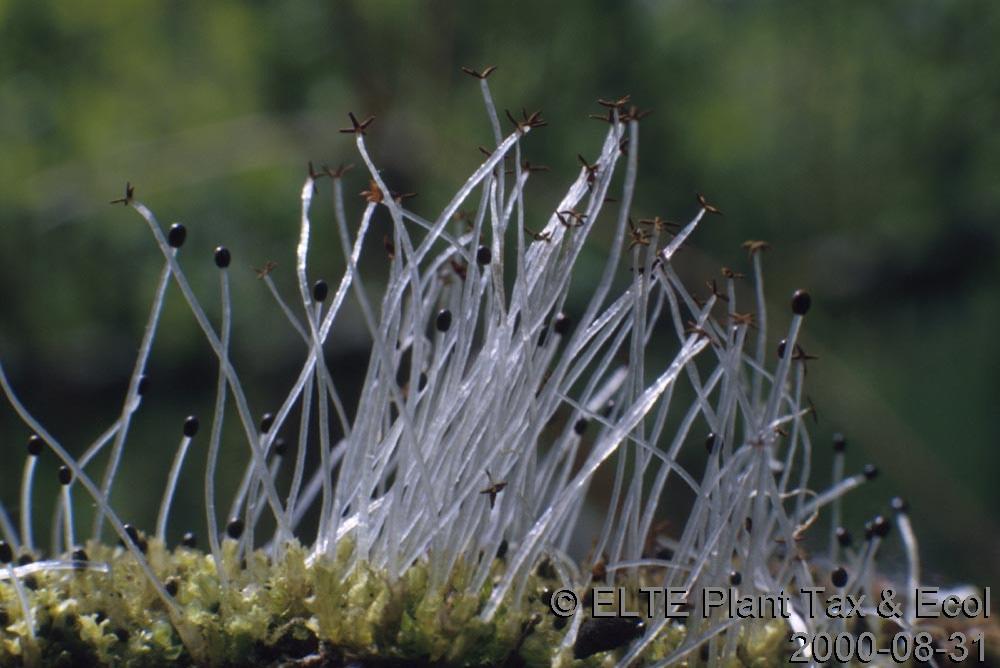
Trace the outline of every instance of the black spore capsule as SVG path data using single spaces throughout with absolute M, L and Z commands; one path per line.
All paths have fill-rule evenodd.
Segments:
M 325 280 L 319 279 L 314 284 L 312 290 L 312 295 L 315 302 L 324 302 L 328 295 L 329 288 L 327 283 Z
M 19 566 L 24 566 L 30 564 L 34 562 L 34 556 L 30 553 L 26 552 L 21 554 L 17 561 Z
M 496 558 L 501 560 L 505 559 L 507 553 L 509 548 L 509 544 L 507 540 L 503 539 L 499 545 L 496 554 Z
M 68 485 L 72 482 L 73 476 L 73 472 L 66 466 L 64 465 L 59 467 L 58 472 L 58 477 L 60 484 L 64 485 Z
M 437 313 L 435 323 L 436 329 L 441 332 L 446 332 L 450 327 L 452 323 L 452 314 L 450 310 L 446 309 L 443 309 Z
M 490 248 L 484 245 L 480 245 L 477 250 L 476 255 L 476 261 L 480 266 L 484 266 L 490 264 L 492 259 L 492 253 Z
M 779 359 L 784 357 L 786 346 L 786 340 L 782 339 L 778 344 L 777 349 L 777 355 Z
M 30 456 L 36 457 L 40 455 L 43 449 L 44 443 L 42 439 L 36 434 L 32 434 L 28 440 L 27 447 L 27 451 Z
M 792 310 L 794 314 L 802 316 L 806 314 L 810 308 L 811 304 L 811 297 L 805 290 L 799 289 L 794 292 L 791 301 Z
M 867 480 L 873 480 L 878 476 L 879 472 L 878 468 L 872 464 L 866 464 L 863 469 L 863 474 Z
M 845 586 L 848 580 L 848 572 L 842 567 L 837 567 L 831 574 L 831 581 L 834 586 L 839 588 Z
M 625 617 L 593 617 L 588 619 L 581 624 L 574 648 L 574 658 L 579 659 L 584 659 L 597 653 L 622 647 L 641 635 L 646 627 L 638 619 Z
M 833 447 L 834 451 L 839 453 L 845 451 L 847 443 L 844 435 L 838 432 L 833 435 Z
M 716 440 L 716 436 L 714 432 L 709 432 L 706 437 L 705 446 L 708 453 L 711 454 L 714 449 Z
M 841 547 L 848 547 L 852 544 L 853 540 L 851 533 L 844 527 L 838 527 L 835 532 L 836 538 Z
M 226 527 L 226 532 L 229 537 L 235 540 L 238 540 L 244 531 L 244 523 L 242 519 L 238 518 L 233 518 L 228 523 Z
M 585 418 L 579 418 L 574 424 L 573 428 L 575 433 L 582 436 L 586 432 L 588 425 L 588 420 Z
M 227 268 L 231 262 L 231 255 L 229 250 L 223 246 L 217 246 L 214 252 L 214 261 L 217 267 L 221 269 Z
M 901 497 L 897 496 L 891 499 L 890 504 L 893 510 L 898 513 L 902 514 L 907 513 L 909 509 L 909 505 L 907 501 Z
M 273 424 L 275 417 L 273 413 L 268 412 L 263 414 L 260 421 L 259 426 L 260 431 L 265 434 L 269 432 Z
M 536 574 L 540 577 L 546 579 L 554 579 L 557 575 L 554 567 L 550 559 L 547 557 L 540 561 L 536 569 Z
M 7 564 L 11 563 L 13 561 L 14 557 L 13 551 L 10 545 L 5 541 L 0 540 L 0 563 Z
M 560 312 L 556 317 L 555 321 L 553 325 L 553 329 L 556 334 L 561 336 L 566 334 L 570 331 L 572 324 L 572 319 L 568 316 Z
M 183 427 L 183 435 L 188 438 L 193 438 L 198 432 L 200 424 L 198 418 L 193 415 L 186 417 Z
M 127 523 L 122 526 L 125 532 L 133 543 L 138 546 L 140 543 L 140 535 L 136 527 Z
M 731 586 L 739 586 L 742 581 L 742 574 L 738 571 L 735 570 L 730 572 L 729 579 Z
M 89 561 L 88 555 L 86 551 L 82 548 L 76 548 L 72 553 L 72 559 L 76 561 L 80 561 L 84 562 Z
M 281 437 L 275 439 L 273 446 L 273 450 L 275 455 L 281 457 L 285 456 L 287 452 L 287 443 L 285 439 Z
M 179 589 L 179 585 L 176 578 L 169 578 L 166 582 L 164 586 L 165 590 L 171 597 L 176 597 Z
M 169 228 L 167 238 L 169 245 L 174 248 L 180 248 L 185 242 L 187 233 L 185 226 L 179 223 L 175 223 Z
M 890 531 L 891 525 L 889 521 L 882 515 L 877 515 L 872 522 L 874 534 L 880 538 L 885 538 Z
M 181 541 L 181 546 L 191 549 L 195 548 L 197 545 L 197 540 L 196 535 L 192 532 L 187 532 L 183 534 Z
M 147 374 L 142 374 L 139 378 L 137 386 L 137 394 L 140 396 L 144 396 L 148 392 L 150 384 L 150 380 Z

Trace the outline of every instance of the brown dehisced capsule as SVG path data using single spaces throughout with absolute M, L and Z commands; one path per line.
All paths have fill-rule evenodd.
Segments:
M 611 109 L 617 109 L 619 110 L 623 108 L 631 101 L 631 94 L 627 94 L 615 99 L 598 98 L 597 103 L 601 106 Z
M 267 260 L 261 268 L 251 267 L 256 275 L 257 279 L 263 279 L 270 275 L 270 274 L 278 265 L 274 260 Z
M 708 202 L 705 196 L 700 193 L 696 193 L 696 198 L 699 204 L 705 211 L 707 213 L 719 215 L 722 215 L 722 212 L 715 206 Z
M 374 120 L 375 116 L 370 116 L 363 121 L 359 122 L 353 113 L 354 112 L 349 112 L 348 114 L 353 127 L 339 129 L 340 133 L 356 134 L 365 135 L 367 129 Z
M 111 204 L 119 204 L 129 205 L 133 201 L 134 193 L 134 186 L 130 182 L 126 182 L 125 195 L 124 197 L 115 199 L 110 201 Z
M 578 154 L 577 156 L 579 161 L 585 169 L 586 174 L 586 178 L 588 185 L 592 185 L 596 178 L 599 163 L 590 164 L 582 155 Z
M 523 133 L 530 129 L 545 127 L 548 123 L 542 119 L 540 111 L 536 111 L 530 114 L 524 109 L 522 109 L 522 119 L 517 119 L 509 110 L 505 110 L 505 114 L 514 126 L 517 131 Z
M 322 168 L 326 175 L 332 179 L 338 179 L 342 178 L 344 174 L 354 168 L 353 164 L 340 163 L 337 168 L 332 168 L 324 164 Z
M 509 484 L 505 481 L 494 481 L 488 470 L 486 472 L 490 486 L 480 491 L 480 494 L 488 495 L 489 499 L 490 509 L 494 508 L 497 496 Z
M 465 66 L 460 67 L 462 72 L 481 80 L 487 79 L 498 67 L 491 65 L 484 68 L 481 72 Z
M 759 253 L 767 250 L 771 248 L 771 246 L 768 242 L 760 240 L 747 240 L 742 243 L 742 248 L 748 251 L 748 255 L 752 257 L 755 253 Z

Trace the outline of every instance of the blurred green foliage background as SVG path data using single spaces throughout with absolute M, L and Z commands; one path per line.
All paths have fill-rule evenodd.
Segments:
M 261 412 L 278 404 L 296 371 L 302 350 L 249 266 L 276 259 L 278 284 L 291 296 L 298 196 L 307 163 L 357 162 L 351 138 L 337 133 L 349 112 L 378 115 L 368 145 L 394 188 L 419 191 L 413 207 L 429 216 L 482 160 L 475 146 L 492 140 L 476 86 L 458 67 L 500 66 L 489 82 L 500 107 L 542 109 L 550 126 L 526 139 L 526 158 L 550 166 L 531 186 L 535 219 L 549 211 L 578 169 L 577 152 L 593 158 L 606 127 L 586 117 L 600 111 L 594 100 L 626 94 L 655 113 L 642 122 L 637 214 L 686 219 L 695 212 L 694 191 L 706 191 L 727 215 L 705 223 L 681 264 L 698 285 L 723 266 L 747 267 L 740 241 L 756 237 L 773 243 L 764 261 L 775 332 L 784 326 L 784 305 L 793 288 L 809 287 L 815 300 L 802 344 L 821 359 L 809 366 L 809 393 L 819 408 L 817 469 L 824 478 L 829 437 L 840 430 L 849 436 L 849 471 L 874 461 L 885 475 L 847 503 L 854 528 L 898 493 L 910 498 L 932 573 L 990 585 L 1000 560 L 998 454 L 1000 235 L 1000 4 L 985 2 L 597 2 L 411 2 L 181 3 L 110 0 L 98 3 L 6 0 L 0 11 L 0 356 L 28 405 L 77 453 L 115 418 L 162 259 L 137 215 L 108 205 L 129 180 L 163 222 L 184 221 L 190 231 L 183 260 L 206 304 L 217 302 L 210 249 L 223 241 L 234 251 L 235 364 L 249 380 L 251 405 Z M 152 393 L 137 417 L 116 502 L 150 526 L 184 414 L 209 414 L 216 367 L 209 349 L 174 288 L 151 361 Z M 14 511 L 26 430 L 5 405 L 0 411 L 1 497 Z M 346 322 L 329 354 L 347 395 L 363 369 L 367 345 L 360 322 Z M 201 450 L 194 449 L 185 472 L 190 488 L 175 515 L 178 533 L 187 524 L 200 529 Z M 333 230 L 318 226 L 312 271 L 336 280 L 342 269 Z M 595 237 L 586 261 L 599 268 L 607 227 Z M 245 448 L 234 429 L 230 463 L 241 471 Z M 367 181 L 356 169 L 346 181 L 349 193 L 362 190 Z M 43 489 L 53 490 L 55 462 L 43 465 Z

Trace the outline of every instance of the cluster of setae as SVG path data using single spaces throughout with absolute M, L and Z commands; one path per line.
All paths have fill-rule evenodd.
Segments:
M 416 214 L 387 186 L 365 147 L 367 124 L 351 117 L 358 152 L 371 177 L 358 223 L 349 225 L 341 170 L 310 171 L 301 192 L 300 238 L 296 256 L 298 295 L 286 301 L 265 268 L 258 273 L 302 343 L 301 370 L 277 411 L 258 420 L 231 359 L 230 251 L 215 249 L 222 322 L 212 323 L 183 269 L 185 227 L 163 228 L 129 188 L 122 201 L 146 222 L 164 259 L 148 321 L 118 419 L 77 457 L 30 414 L 0 368 L 2 391 L 31 433 L 17 510 L 0 505 L 0 664 L 34 666 L 66 661 L 89 665 L 385 665 L 650 665 L 785 660 L 790 633 L 842 630 L 843 620 L 810 617 L 793 604 L 788 619 L 754 620 L 699 614 L 703 588 L 725 586 L 754 595 L 818 585 L 849 593 L 872 593 L 875 557 L 890 521 L 877 517 L 859 547 L 839 527 L 839 498 L 877 473 L 845 475 L 839 446 L 833 478 L 820 492 L 810 488 L 809 406 L 803 395 L 806 355 L 796 342 L 811 298 L 801 289 L 792 296 L 790 329 L 769 342 L 762 279 L 762 242 L 747 242 L 754 302 L 750 308 L 737 304 L 738 272 L 726 269 L 706 300 L 696 298 L 675 272 L 674 256 L 706 216 L 720 213 L 703 198 L 687 224 L 629 219 L 639 157 L 639 113 L 624 100 L 606 103 L 608 130 L 595 160 L 583 167 L 548 220 L 527 225 L 524 196 L 534 170 L 520 156 L 524 137 L 545 123 L 538 114 L 512 117 L 513 131 L 505 136 L 484 75 L 477 73 L 496 146 L 434 219 Z M 132 418 L 144 401 L 145 371 L 167 291 L 179 289 L 218 361 L 214 411 L 200 431 L 197 417 L 186 418 L 154 527 L 137 530 L 111 501 Z M 567 587 L 581 593 L 598 583 L 636 591 L 650 585 L 685 589 L 690 616 L 681 621 L 663 615 L 635 620 L 556 616 L 549 611 L 553 589 Z M 370 358 L 354 416 L 345 410 L 323 348 L 350 300 L 355 302 L 371 340 Z M 332 188 L 333 215 L 347 270 L 336 286 L 309 277 L 310 206 L 319 189 Z M 563 313 L 582 249 L 595 225 L 614 229 L 604 265 L 585 307 L 572 319 Z M 246 465 L 233 499 L 219 499 L 215 489 L 224 415 L 234 407 L 245 442 Z M 41 456 L 58 458 L 60 491 L 48 550 L 35 541 L 32 487 Z M 170 511 L 179 487 L 203 495 L 207 539 L 201 551 L 192 532 L 170 545 Z M 675 536 L 659 535 L 655 520 L 667 485 L 684 487 L 693 505 Z M 594 547 L 583 561 L 570 555 L 601 467 L 613 483 L 600 497 L 604 523 L 585 527 Z M 807 561 L 797 546 L 822 509 L 832 508 L 828 561 Z M 365 252 L 389 253 L 388 277 L 383 294 L 372 296 L 357 265 Z M 85 536 L 74 522 L 74 503 L 94 503 L 97 519 Z M 707 447 L 707 463 L 700 475 L 680 465 L 680 452 Z M 392 236 L 374 241 L 368 231 L 380 207 L 392 218 Z M 916 547 L 904 511 L 896 515 L 916 583 Z M 207 461 L 185 461 L 194 438 L 207 439 Z M 670 337 L 677 341 L 671 360 L 657 365 Z M 301 528 L 306 517 L 319 518 L 315 531 Z M 101 541 L 109 528 L 118 546 Z

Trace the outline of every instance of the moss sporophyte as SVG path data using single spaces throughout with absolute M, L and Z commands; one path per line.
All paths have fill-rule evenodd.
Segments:
M 820 586 L 876 601 L 883 588 L 874 560 L 891 522 L 879 517 L 860 545 L 840 525 L 840 498 L 876 473 L 844 474 L 843 439 L 837 441 L 833 478 L 812 476 L 804 383 L 807 355 L 797 341 L 812 300 L 804 290 L 793 294 L 789 330 L 769 342 L 762 274 L 763 241 L 746 243 L 753 305 L 737 304 L 739 271 L 726 269 L 703 300 L 687 289 L 674 268 L 675 255 L 716 207 L 699 194 L 687 224 L 629 217 L 639 160 L 639 113 L 626 99 L 603 102 L 608 129 L 594 163 L 587 160 L 548 220 L 525 221 L 525 189 L 538 168 L 522 161 L 522 142 L 545 123 L 538 113 L 515 116 L 506 136 L 486 82 L 489 71 L 477 74 L 494 139 L 485 159 L 434 219 L 422 217 L 386 184 L 365 147 L 373 121 L 351 119 L 358 152 L 368 172 L 359 223 L 350 225 L 343 191 L 346 168 L 310 170 L 302 189 L 296 300 L 285 300 L 272 279 L 273 261 L 256 270 L 304 348 L 301 370 L 277 411 L 256 419 L 231 358 L 230 250 L 189 250 L 181 223 L 164 230 L 130 185 L 120 200 L 146 222 L 164 261 L 119 418 L 77 457 L 33 417 L 0 367 L 0 383 L 29 438 L 19 499 L 5 490 L 0 507 L 0 665 L 219 666 L 270 665 L 626 666 L 779 664 L 813 649 L 792 642 L 792 634 L 858 632 L 841 618 L 809 614 L 795 595 L 783 617 L 741 616 L 710 608 L 703 594 L 721 586 L 754 597 Z M 178 417 L 180 438 L 154 526 L 135 528 L 112 500 L 132 418 L 145 400 L 147 368 L 166 294 L 179 289 L 217 360 L 217 389 L 210 419 Z M 323 346 L 347 303 L 354 302 L 371 339 L 370 360 L 353 417 L 345 409 Z M 334 285 L 309 275 L 312 197 L 329 187 L 346 272 Z M 237 413 L 248 461 L 226 509 L 216 490 L 226 406 Z M 588 303 L 569 318 L 567 299 L 587 236 L 600 227 L 613 232 Z M 51 545 L 36 543 L 33 483 L 37 473 L 58 467 L 60 487 Z M 207 541 L 189 532 L 172 545 L 170 511 L 179 489 L 203 498 Z M 211 322 L 181 262 L 206 262 L 210 254 L 217 269 L 222 322 Z M 655 521 L 667 486 L 681 486 L 694 501 L 682 528 L 668 536 Z M 363 253 L 388 254 L 388 281 L 376 301 L 357 266 Z M 894 513 L 910 564 L 902 592 L 920 584 L 916 545 L 903 504 Z M 642 591 L 650 587 L 687 592 L 683 599 L 633 617 L 622 606 L 642 608 Z M 829 526 L 827 555 L 806 558 L 799 541 Z M 707 464 L 700 476 L 681 465 L 680 452 L 707 448 Z M 904 597 L 895 628 L 918 632 L 913 600 Z M 368 231 L 379 208 L 392 219 L 392 234 L 372 241 Z M 94 504 L 97 516 L 85 533 L 73 517 L 75 503 Z M 620 592 L 604 615 L 592 607 L 598 585 Z M 588 557 L 572 557 L 571 540 L 581 532 L 594 541 Z M 206 461 L 185 462 L 193 439 L 207 439 Z M 584 505 L 603 503 L 603 522 L 584 525 Z M 611 490 L 592 495 L 595 473 L 606 468 Z M 580 602 L 577 614 L 555 614 L 569 594 Z M 612 196 L 613 175 L 625 172 Z

